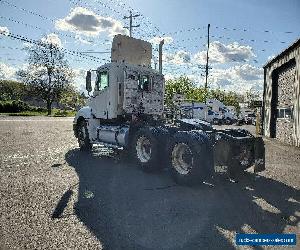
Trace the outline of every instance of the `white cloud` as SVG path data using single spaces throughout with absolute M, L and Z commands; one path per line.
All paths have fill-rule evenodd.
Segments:
M 263 76 L 264 71 L 263 70 L 262 68 L 258 68 L 248 64 L 245 64 L 241 65 L 232 67 L 232 73 L 236 75 L 239 78 L 243 80 L 250 81 L 260 80 Z
M 5 35 L 6 37 L 9 33 L 9 29 L 5 26 L 0 26 L 0 35 Z
M 262 94 L 263 86 L 263 68 L 257 68 L 251 65 L 247 64 L 242 64 L 244 65 L 239 65 L 235 66 L 225 69 L 218 68 L 214 68 L 210 71 L 208 79 L 208 84 L 209 88 L 215 89 L 217 88 L 229 91 L 233 91 L 238 93 L 242 93 L 242 94 L 251 89 L 257 90 Z M 205 78 L 204 73 L 201 77 L 201 73 L 195 74 L 188 74 L 187 76 L 198 86 L 204 86 Z M 165 74 L 166 79 L 170 79 L 174 78 L 179 77 L 179 74 Z
M 52 44 L 59 47 L 62 47 L 62 43 L 61 40 L 57 34 L 51 33 L 49 34 L 45 37 L 44 37 L 40 40 L 43 40 L 41 41 L 48 44 Z
M 246 62 L 250 60 L 251 58 L 256 57 L 252 50 L 251 46 L 240 45 L 240 44 L 236 42 L 226 45 L 218 41 L 215 41 L 210 44 L 209 53 L 209 62 L 213 64 L 219 63 L 238 62 Z M 206 62 L 206 49 L 205 51 L 201 51 L 197 53 L 194 55 L 194 59 L 200 64 L 205 64 Z
M 91 36 L 97 36 L 102 32 L 107 31 L 111 37 L 117 34 L 128 34 L 127 30 L 123 28 L 123 24 L 121 22 L 110 17 L 105 17 L 98 15 L 92 11 L 82 7 L 77 7 L 72 9 L 70 13 L 65 18 L 57 20 L 55 24 L 56 29 L 73 32 L 80 35 Z
M 176 64 L 180 64 L 178 65 L 190 63 L 191 61 L 191 54 L 188 52 L 183 50 L 179 50 L 174 54 L 167 53 L 163 54 L 163 60 L 165 63 Z
M 13 67 L 2 62 L 0 62 L 0 79 L 14 79 L 15 77 L 16 69 Z
M 182 75 L 184 74 L 174 73 L 166 73 L 165 75 L 164 73 L 164 77 L 166 81 L 171 79 L 178 78 Z M 189 78 L 193 81 L 195 79 Z
M 164 44 L 169 44 L 173 42 L 173 38 L 168 36 L 169 37 L 165 36 L 167 37 L 153 37 L 153 38 L 149 40 L 149 42 L 155 44 L 159 44 L 161 41 L 162 40 L 164 39 Z
M 78 41 L 78 42 L 83 44 L 90 45 L 92 44 L 92 42 L 83 38 L 82 36 L 77 34 L 75 37 L 76 41 Z
M 209 55 L 209 63 L 212 64 L 228 63 L 233 62 L 243 62 L 243 63 L 247 62 L 252 58 L 257 56 L 252 52 L 252 47 L 248 46 L 241 45 L 236 42 L 226 45 L 218 41 L 215 41 L 210 44 Z M 163 58 L 166 63 L 177 64 L 187 64 L 191 63 L 195 65 L 203 64 L 202 65 L 206 64 L 206 54 L 207 54 L 206 50 L 200 51 L 193 55 L 185 50 L 180 50 L 175 53 L 167 53 L 163 54 Z
M 263 88 L 263 68 L 257 68 L 251 65 L 247 64 L 242 65 L 235 66 L 227 69 L 215 69 L 211 70 L 209 78 L 209 82 L 213 88 L 218 88 L 243 93 L 253 88 L 261 92 Z

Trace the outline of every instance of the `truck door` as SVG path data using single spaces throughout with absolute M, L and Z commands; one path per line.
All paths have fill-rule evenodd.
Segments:
M 102 70 L 104 71 L 97 72 L 96 82 L 95 83 L 94 98 L 92 98 L 92 106 L 91 104 L 92 109 L 92 113 L 98 118 L 107 119 L 108 117 L 108 107 L 109 87 L 109 74 L 108 70 Z
M 123 108 L 126 113 L 131 113 L 136 110 L 137 110 L 140 102 L 138 92 L 138 76 L 139 78 L 138 72 L 131 70 L 127 69 L 126 71 L 125 69 L 124 86 L 124 97 Z

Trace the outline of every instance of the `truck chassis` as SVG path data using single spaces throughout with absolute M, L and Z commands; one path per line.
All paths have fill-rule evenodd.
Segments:
M 87 151 L 91 149 L 93 144 L 100 144 L 108 147 L 126 150 L 128 157 L 132 158 L 140 167 L 144 172 L 151 172 L 166 167 L 170 167 L 173 178 L 178 184 L 185 185 L 190 185 L 205 181 L 214 175 L 216 166 L 226 166 L 231 177 L 235 177 L 252 166 L 254 166 L 254 172 L 259 172 L 265 170 L 265 151 L 263 141 L 261 137 L 255 137 L 245 130 L 241 129 L 233 129 L 219 130 L 215 129 L 208 123 L 204 121 L 196 119 L 180 119 L 176 120 L 172 123 L 166 123 L 163 121 L 148 120 L 144 118 L 136 118 L 128 123 L 102 124 L 97 127 L 97 139 L 91 140 L 90 134 L 93 129 L 94 123 L 100 120 L 91 118 L 87 119 L 81 116 L 75 118 L 73 126 L 75 136 L 78 138 L 79 145 L 81 150 Z

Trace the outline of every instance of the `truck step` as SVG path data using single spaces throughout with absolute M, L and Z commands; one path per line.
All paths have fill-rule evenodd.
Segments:
M 93 143 L 94 145 L 98 145 L 105 146 L 105 147 L 117 149 L 122 150 L 123 148 L 123 147 L 113 144 L 102 142 L 94 141 Z

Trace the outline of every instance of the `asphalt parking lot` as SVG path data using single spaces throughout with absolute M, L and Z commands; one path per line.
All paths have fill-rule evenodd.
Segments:
M 193 187 L 182 187 L 175 184 L 166 170 L 156 174 L 146 174 L 129 162 L 123 154 L 100 147 L 93 150 L 92 154 L 80 152 L 72 130 L 72 118 L 25 117 L 0 117 L 0 249 L 186 249 L 235 249 L 235 232 L 248 233 L 297 233 L 299 242 L 300 194 L 300 149 L 284 145 L 272 140 L 266 140 L 266 171 L 258 175 L 248 172 L 236 183 L 230 182 L 224 175 L 213 179 L 210 185 L 205 184 Z M 241 249 L 252 249 L 250 246 Z

